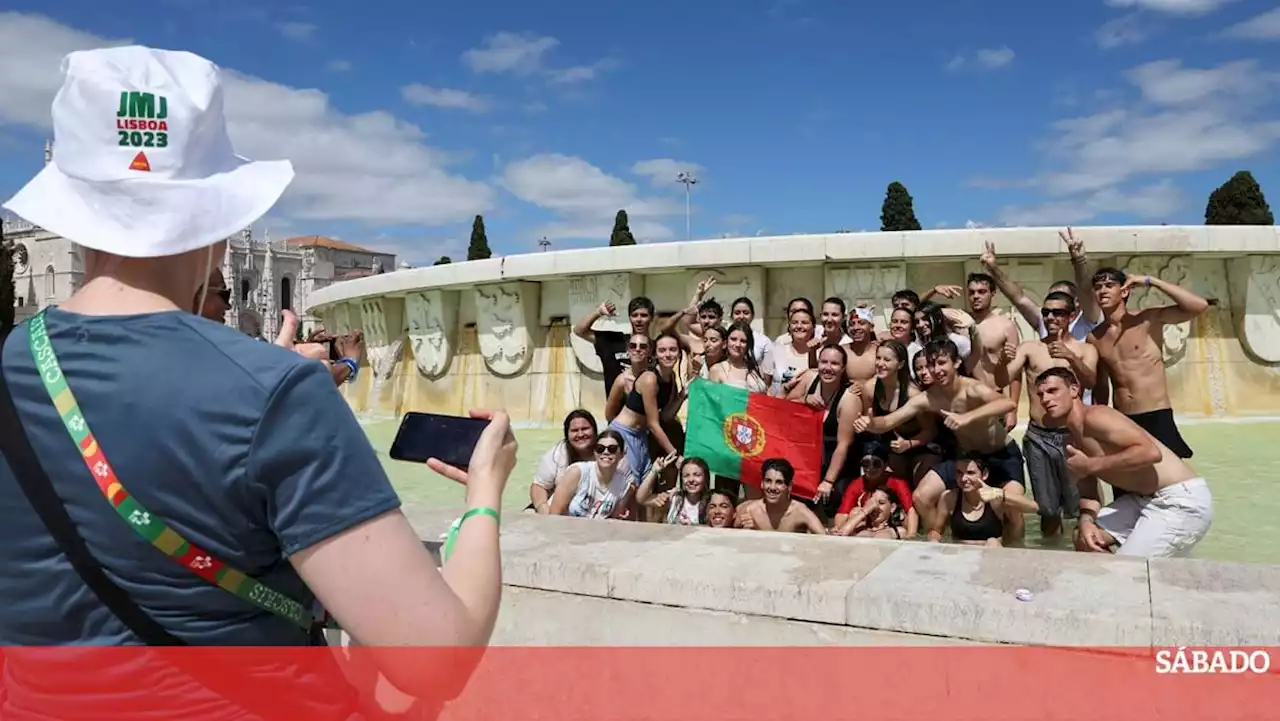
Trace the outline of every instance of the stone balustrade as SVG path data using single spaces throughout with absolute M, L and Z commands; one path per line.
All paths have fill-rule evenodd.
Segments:
M 1280 623 L 1263 609 L 1280 608 L 1280 566 L 1183 559 L 1141 559 L 1038 549 L 994 549 L 944 544 L 847 538 L 514 514 L 504 519 L 501 537 L 504 585 L 516 589 L 619 602 L 619 612 L 637 603 L 676 609 L 817 624 L 832 628 L 935 637 L 938 643 L 966 642 L 1089 647 L 1280 646 Z M 459 510 L 410 508 L 405 509 L 424 541 L 435 543 Z M 685 643 L 689 640 L 659 625 L 632 634 L 649 644 Z M 598 617 L 591 626 L 605 629 L 626 621 Z M 1014 597 L 1019 588 L 1033 592 L 1029 602 Z M 539 623 L 566 625 L 565 619 L 550 618 Z M 553 602 L 542 604 L 543 613 L 556 613 Z M 903 636 L 888 643 L 921 643 Z M 591 607 L 606 610 L 614 607 L 598 602 Z M 530 602 L 517 591 L 516 601 Z
M 783 332 L 785 306 L 792 297 L 806 297 L 818 304 L 828 295 L 875 306 L 879 327 L 886 327 L 891 293 L 906 286 L 921 292 L 938 284 L 962 284 L 967 273 L 977 271 L 984 241 L 993 241 L 1003 269 L 1038 300 L 1055 280 L 1072 278 L 1072 269 L 1056 227 L 787 236 L 564 250 L 404 270 L 336 284 L 311 294 L 309 310 L 335 332 L 363 329 L 368 345 L 368 371 L 344 391 L 356 410 L 391 416 L 412 410 L 461 414 L 468 407 L 505 407 L 515 420 L 557 424 L 573 407 L 604 408 L 600 363 L 591 345 L 571 335 L 571 325 L 607 299 L 619 306 L 618 315 L 597 321 L 596 330 L 627 330 L 626 303 L 636 295 L 648 295 L 662 316 L 685 308 L 698 281 L 710 275 L 718 280 L 711 294 L 725 305 L 743 295 L 756 305 L 755 330 L 775 337 Z M 1180 415 L 1217 417 L 1280 414 L 1280 237 L 1273 226 L 1076 227 L 1093 266 L 1112 265 L 1186 286 L 1211 300 L 1213 307 L 1194 321 L 1165 328 L 1166 362 L 1173 405 Z M 1129 301 L 1136 308 L 1167 302 L 1158 291 L 1138 289 Z M 1015 317 L 1025 338 L 1032 332 L 1002 296 L 997 307 Z

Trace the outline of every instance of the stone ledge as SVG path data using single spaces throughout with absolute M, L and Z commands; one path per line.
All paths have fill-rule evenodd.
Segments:
M 309 298 L 310 310 L 363 297 L 393 295 L 434 288 L 465 289 L 480 284 L 526 279 L 534 281 L 593 274 L 624 268 L 636 273 L 745 265 L 833 264 L 878 261 L 976 259 L 982 252 L 984 240 L 994 240 L 1001 257 L 1037 256 L 1056 257 L 1065 253 L 1056 228 L 1018 228 L 946 229 L 913 232 L 817 234 L 693 241 L 532 253 L 404 270 L 337 283 L 313 292 Z M 1280 236 L 1274 226 L 1102 226 L 1074 228 L 1093 256 L 1141 254 L 1205 254 L 1236 255 L 1280 252 Z
M 1280 623 L 1263 609 L 1280 607 L 1280 566 L 1176 559 L 1145 560 L 1032 549 L 991 549 L 953 545 L 837 538 L 511 514 L 502 523 L 503 582 L 508 586 L 688 609 L 696 609 L 986 643 L 1068 646 L 1280 645 Z M 427 545 L 435 544 L 459 510 L 405 509 Z M 1022 587 L 1034 593 L 1031 602 L 1018 601 L 1013 593 Z

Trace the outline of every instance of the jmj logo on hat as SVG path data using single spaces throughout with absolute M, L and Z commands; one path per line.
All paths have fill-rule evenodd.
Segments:
M 163 257 L 209 246 L 233 235 L 262 217 L 278 200 L 295 176 L 289 160 L 250 161 L 234 153 L 227 131 L 220 69 L 213 62 L 189 52 L 133 46 L 72 52 L 62 60 L 64 82 L 53 102 L 54 150 L 53 161 L 3 206 L 26 220 L 85 247 L 125 257 Z

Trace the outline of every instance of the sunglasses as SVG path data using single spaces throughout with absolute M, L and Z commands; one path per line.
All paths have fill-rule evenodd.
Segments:
M 1056 308 L 1041 308 L 1041 316 L 1045 318 L 1053 317 L 1064 318 L 1068 316 L 1070 312 L 1066 309 Z
M 595 447 L 595 452 L 602 455 L 607 454 L 616 455 L 620 447 L 616 444 L 597 444 Z
M 629 343 L 628 346 L 630 350 L 649 350 L 649 344 L 638 343 Z

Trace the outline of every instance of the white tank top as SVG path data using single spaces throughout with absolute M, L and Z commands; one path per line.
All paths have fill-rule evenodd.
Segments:
M 607 518 L 612 516 L 618 504 L 625 496 L 631 481 L 629 473 L 616 470 L 608 487 L 601 485 L 597 466 L 594 461 L 575 463 L 580 469 L 581 474 L 577 489 L 568 509 L 570 516 L 588 518 Z

